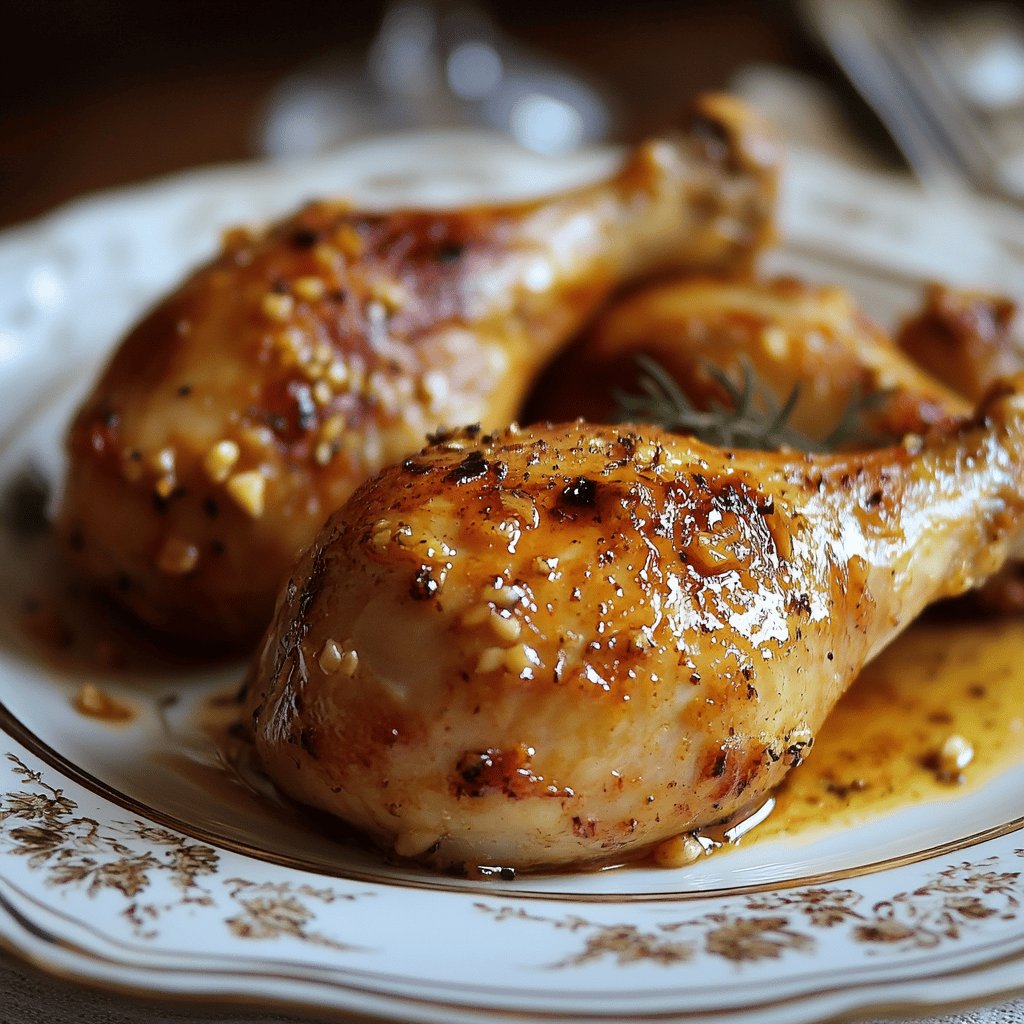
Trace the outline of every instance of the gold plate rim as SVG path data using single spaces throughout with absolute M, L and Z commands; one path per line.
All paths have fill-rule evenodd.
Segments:
M 4 703 L 0 702 L 0 729 L 49 766 L 101 798 L 125 810 L 215 848 L 263 862 L 324 877 L 392 887 L 529 900 L 594 904 L 672 904 L 734 897 L 827 884 L 896 869 L 956 853 L 1024 829 L 1024 815 L 976 833 L 886 859 L 792 878 L 712 889 L 665 892 L 615 893 L 580 893 L 520 888 L 518 880 L 511 886 L 493 882 L 456 884 L 439 876 L 434 879 L 389 876 L 385 873 L 340 867 L 336 870 L 285 854 L 276 853 L 193 824 L 121 792 L 64 757 L 21 722 Z

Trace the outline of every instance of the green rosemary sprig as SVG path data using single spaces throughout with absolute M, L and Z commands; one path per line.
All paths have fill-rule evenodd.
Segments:
M 883 439 L 864 435 L 863 417 L 884 402 L 891 392 L 879 391 L 865 395 L 855 392 L 832 431 L 824 439 L 815 439 L 791 426 L 789 422 L 801 395 L 800 383 L 795 385 L 781 404 L 770 388 L 758 379 L 748 360 L 741 361 L 741 376 L 739 384 L 716 366 L 707 363 L 706 371 L 720 386 L 728 398 L 728 404 L 713 401 L 706 410 L 697 407 L 663 366 L 650 356 L 637 355 L 639 394 L 616 389 L 613 393 L 617 406 L 615 421 L 650 423 L 672 432 L 690 434 L 707 443 L 723 448 L 734 447 L 768 450 L 787 448 L 816 452 L 832 451 L 842 444 L 855 439 L 871 445 L 881 443 Z

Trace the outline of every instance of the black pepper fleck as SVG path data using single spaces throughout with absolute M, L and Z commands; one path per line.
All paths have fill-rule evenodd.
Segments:
M 320 233 L 311 229 L 305 228 L 300 228 L 293 233 L 291 237 L 291 242 L 294 247 L 301 249 L 311 249 L 320 241 L 321 237 Z
M 453 262 L 461 258 L 465 251 L 465 245 L 455 242 L 445 242 L 438 246 L 435 252 L 435 257 L 439 263 L 448 263 Z
M 562 500 L 577 507 L 592 507 L 595 503 L 597 486 L 595 482 L 587 478 L 580 476 L 565 486 L 560 493 Z
M 446 478 L 459 485 L 478 479 L 486 474 L 489 469 L 489 463 L 484 458 L 480 451 L 472 451 L 453 469 L 449 472 Z
M 441 587 L 440 582 L 435 578 L 431 567 L 427 565 L 421 565 L 414 578 L 410 588 L 410 596 L 416 600 L 428 600 L 437 595 Z

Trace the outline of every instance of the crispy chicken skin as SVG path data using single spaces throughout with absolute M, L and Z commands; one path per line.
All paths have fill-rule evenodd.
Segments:
M 1015 335 L 1016 304 L 1004 296 L 984 291 L 960 289 L 934 283 L 928 288 L 922 309 L 903 323 L 897 334 L 898 344 L 917 364 L 966 398 L 976 401 L 999 379 L 1024 369 L 1024 340 Z
M 968 399 L 977 400 L 1000 378 L 1024 370 L 1024 341 L 1015 303 L 1006 297 L 986 291 L 954 288 L 939 283 L 928 287 L 922 309 L 903 323 L 897 334 L 897 340 L 903 351 L 916 363 Z M 1024 611 L 1024 564 L 1019 557 L 1012 560 L 983 587 L 953 605 L 957 614 L 968 612 L 1020 614 Z
M 636 355 L 645 354 L 658 361 L 700 408 L 728 398 L 708 369 L 712 365 L 738 381 L 745 362 L 781 405 L 796 385 L 801 394 L 788 423 L 815 441 L 825 439 L 855 397 L 887 392 L 885 399 L 867 410 L 860 428 L 871 436 L 897 438 L 970 411 L 969 402 L 910 361 L 890 336 L 861 312 L 848 292 L 835 286 L 814 286 L 788 278 L 769 281 L 729 281 L 681 277 L 642 288 L 605 310 L 583 337 L 557 357 L 541 377 L 527 411 L 527 419 L 560 421 L 582 416 L 593 422 L 607 422 L 613 412 L 615 389 L 629 390 L 637 375 Z
M 759 801 L 809 753 L 822 720 L 865 662 L 933 600 L 973 587 L 999 566 L 1016 537 L 1024 492 L 1024 383 L 1023 377 L 984 403 L 975 419 L 932 431 L 920 444 L 829 456 L 724 451 L 648 427 L 548 426 L 481 437 L 473 431 L 452 434 L 366 483 L 329 521 L 294 570 L 247 684 L 246 718 L 267 773 L 292 798 L 341 816 L 390 850 L 435 864 L 502 864 L 524 869 L 615 861 Z
M 778 153 L 758 118 L 728 97 L 707 96 L 697 103 L 686 131 L 639 147 L 611 180 L 535 202 L 449 211 L 358 212 L 342 202 L 316 202 L 261 234 L 230 233 L 222 253 L 155 308 L 127 337 L 75 418 L 68 437 L 69 468 L 58 528 L 80 568 L 145 622 L 159 630 L 222 644 L 253 642 L 269 620 L 275 593 L 298 551 L 362 480 L 421 445 L 425 433 L 443 423 L 509 423 L 539 369 L 618 285 L 645 275 L 674 269 L 742 271 L 770 235 Z

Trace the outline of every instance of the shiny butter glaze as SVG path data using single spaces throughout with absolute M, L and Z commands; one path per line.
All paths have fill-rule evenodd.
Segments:
M 898 344 L 917 364 L 967 398 L 977 400 L 998 380 L 1021 370 L 1024 360 L 1020 333 L 1022 326 L 1015 302 L 1005 296 L 979 290 L 960 289 L 937 283 L 929 286 L 922 309 L 902 324 L 897 335 Z
M 863 665 L 931 601 L 973 585 L 998 566 L 1016 533 L 1021 501 L 1022 397 L 1010 391 L 989 401 L 980 420 L 935 433 L 919 445 L 826 457 L 722 451 L 650 428 L 562 425 L 481 437 L 471 431 L 447 436 L 367 483 L 329 522 L 294 571 L 248 683 L 247 715 L 259 755 L 275 784 L 298 801 L 336 813 L 397 853 L 436 863 L 497 863 L 522 868 L 615 860 L 754 804 L 809 754 L 826 714 Z
M 614 178 L 535 202 L 447 211 L 362 212 L 335 201 L 314 203 L 264 232 L 230 231 L 222 253 L 152 311 L 126 338 L 72 424 L 68 442 L 70 464 L 59 527 L 78 566 L 143 620 L 163 631 L 225 644 L 254 639 L 267 623 L 276 591 L 298 551 L 363 479 L 420 446 L 425 433 L 441 424 L 480 421 L 502 426 L 514 416 L 536 372 L 615 287 L 638 276 L 678 268 L 730 271 L 745 268 L 770 233 L 776 152 L 758 119 L 725 96 L 699 101 L 686 132 L 639 147 Z
M 798 398 L 786 423 L 814 442 L 823 443 L 851 409 L 858 409 L 844 447 L 877 445 L 963 417 L 997 379 L 1024 370 L 1024 358 L 1012 335 L 1013 302 L 997 296 L 934 285 L 927 289 L 923 308 L 903 325 L 896 340 L 864 314 L 846 290 L 782 278 L 769 281 L 673 277 L 638 289 L 604 309 L 584 335 L 552 362 L 541 376 L 526 413 L 528 419 L 562 421 L 580 416 L 601 423 L 614 416 L 616 392 L 637 392 L 638 354 L 655 358 L 699 409 L 731 404 L 728 396 L 709 368 L 716 368 L 738 383 L 748 368 L 755 382 L 781 407 L 796 390 Z M 1024 609 L 1024 564 L 1015 559 L 979 590 L 967 596 L 965 604 L 1008 614 Z

